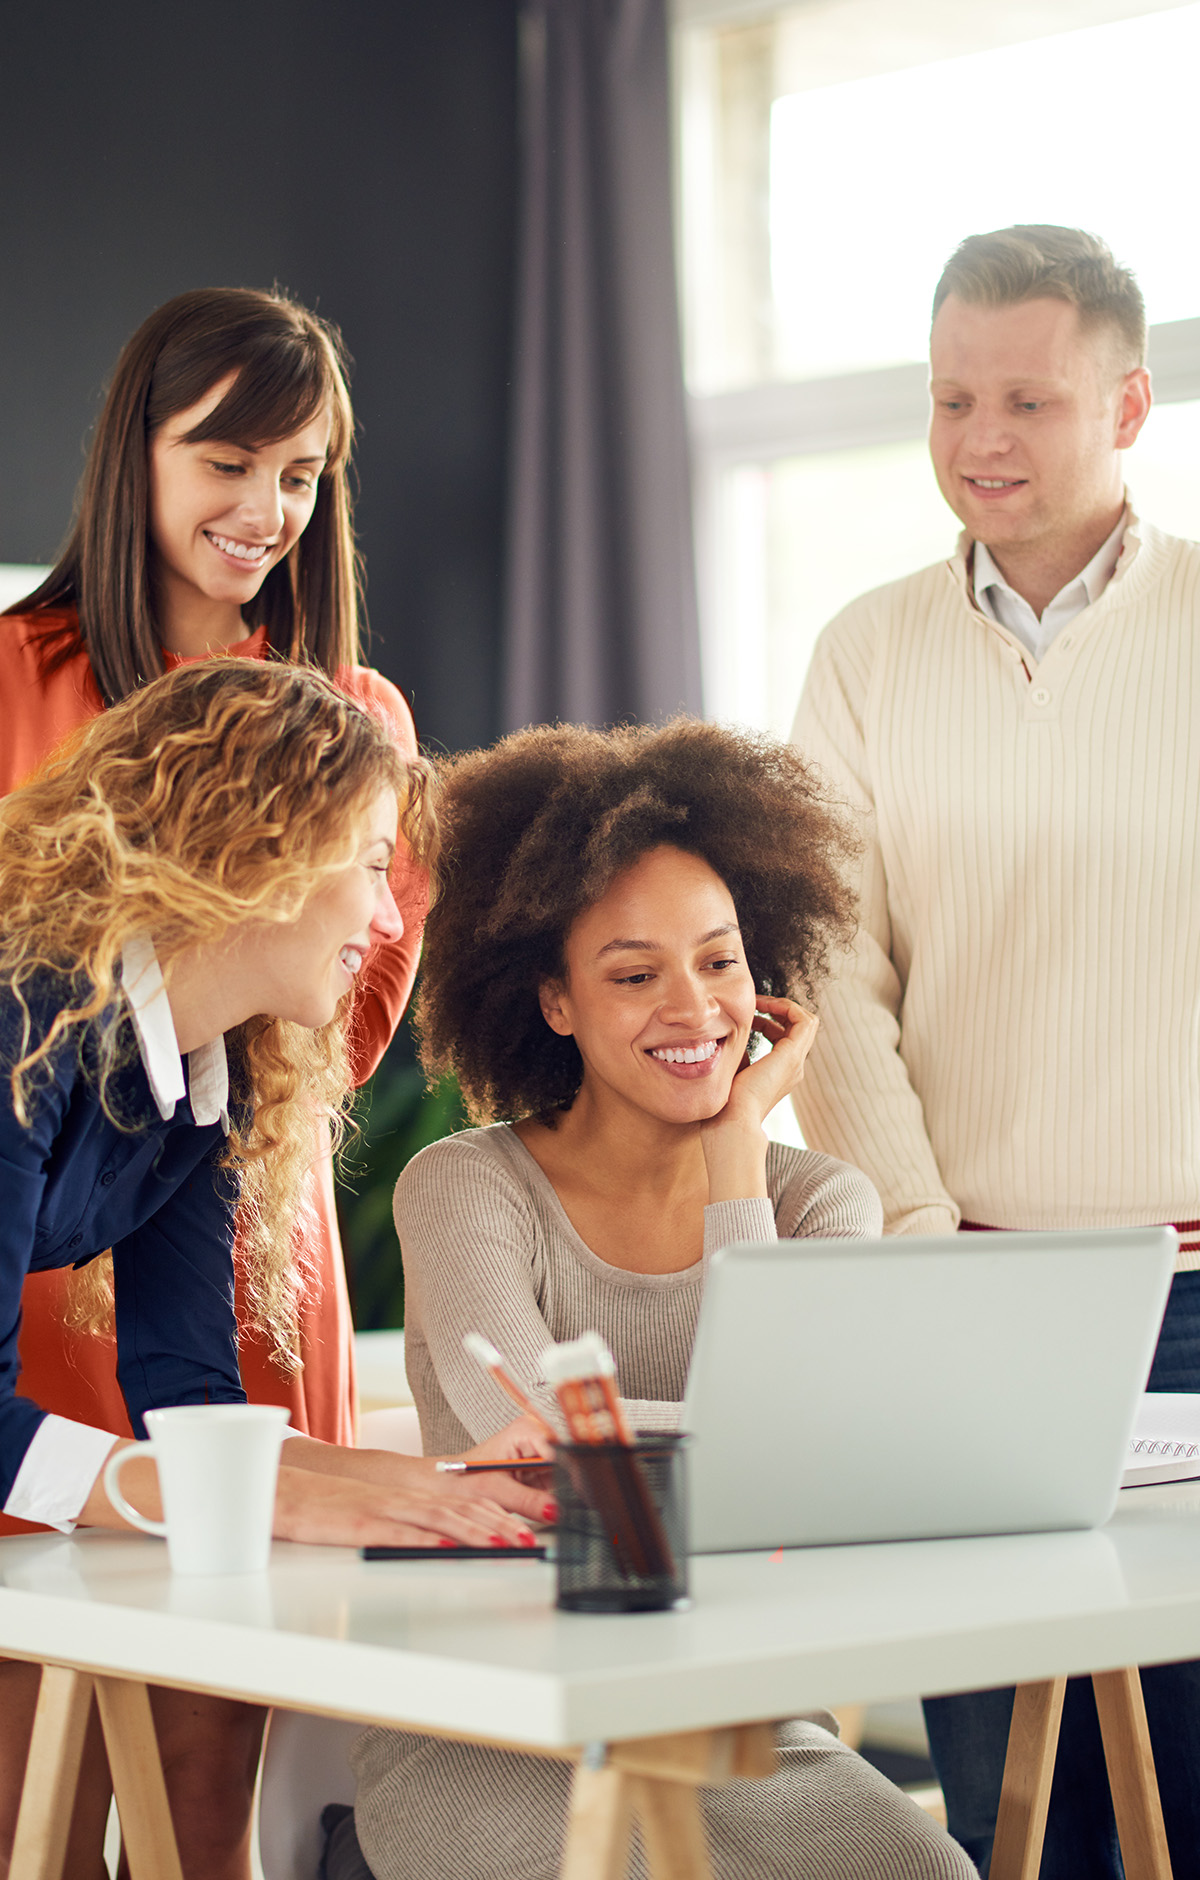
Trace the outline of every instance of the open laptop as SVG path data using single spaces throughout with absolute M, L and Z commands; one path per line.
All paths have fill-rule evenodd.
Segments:
M 1113 1510 L 1138 1401 L 1146 1382 L 1175 1265 L 1178 1238 L 1170 1227 L 1063 1233 L 992 1233 L 882 1241 L 790 1240 L 732 1246 L 715 1255 L 702 1303 L 681 1424 L 695 1438 L 690 1460 L 692 1546 L 696 1552 L 1090 1527 L 1104 1522 Z

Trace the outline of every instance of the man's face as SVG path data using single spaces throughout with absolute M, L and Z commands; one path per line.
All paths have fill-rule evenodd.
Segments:
M 996 550 L 1055 549 L 1115 527 L 1122 500 L 1121 450 L 1134 441 L 1149 406 L 1148 374 L 1142 369 L 1123 373 L 1118 367 L 1115 337 L 1105 325 L 1081 332 L 1077 310 L 1064 300 L 1039 298 L 1000 308 L 971 305 L 950 294 L 939 310 L 932 330 L 930 451 L 941 492 L 973 538 Z

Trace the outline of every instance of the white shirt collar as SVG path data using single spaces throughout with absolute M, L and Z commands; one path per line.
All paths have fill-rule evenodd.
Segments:
M 189 1052 L 187 1085 L 171 1012 L 156 952 L 148 935 L 133 935 L 122 947 L 122 985 L 136 1034 L 140 1056 L 155 1102 L 164 1121 L 173 1117 L 178 1101 L 188 1095 L 193 1118 L 198 1127 L 219 1121 L 226 1134 L 229 1130 L 228 1103 L 228 1065 L 223 1035 Z
M 989 617 L 1010 630 L 1040 661 L 1058 631 L 1098 598 L 1113 577 L 1122 554 L 1126 532 L 1132 518 L 1127 506 L 1113 531 L 1079 575 L 1065 585 L 1038 617 L 1027 601 L 1010 587 L 984 544 L 976 540 L 973 552 L 973 591 L 977 606 Z

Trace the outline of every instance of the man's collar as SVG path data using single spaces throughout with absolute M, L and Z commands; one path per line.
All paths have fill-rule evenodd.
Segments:
M 1078 585 L 1082 585 L 1088 606 L 1096 601 L 1114 575 L 1121 557 L 1129 514 L 1127 507 L 1122 513 L 1115 528 L 1078 575 L 1066 583 L 1049 605 L 1064 597 Z M 1016 595 L 994 560 L 985 544 L 976 541 L 973 556 L 973 590 L 977 603 L 989 587 L 999 586 Z
M 1088 581 L 1097 564 L 1103 564 L 1111 549 L 1115 546 L 1115 560 L 1108 575 L 1095 590 L 1088 584 L 1088 604 L 1093 604 L 1110 581 L 1125 576 L 1142 547 L 1142 525 L 1126 488 L 1124 510 L 1116 528 L 1077 579 Z M 985 566 L 990 566 L 989 581 L 1007 585 L 986 548 L 965 530 L 958 535 L 954 557 L 947 564 L 970 599 L 978 609 L 978 596 L 989 583 L 978 578 L 981 559 L 986 557 Z
M 219 1121 L 228 1134 L 228 1066 L 223 1036 L 188 1053 L 188 1076 L 186 1084 L 171 1011 L 155 950 L 148 935 L 135 935 L 126 940 L 122 949 L 122 983 L 138 1042 L 139 1053 L 155 1101 L 163 1120 L 170 1120 L 180 1099 L 188 1095 L 195 1124 L 205 1126 Z

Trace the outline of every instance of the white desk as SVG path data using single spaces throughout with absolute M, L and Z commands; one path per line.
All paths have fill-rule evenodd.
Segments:
M 553 1754 L 578 1754 L 580 1745 L 611 1745 L 605 1768 L 594 1750 L 578 1777 L 579 1824 L 565 1872 L 608 1877 L 622 1873 L 621 1836 L 631 1797 L 645 1816 L 658 1789 L 675 1800 L 673 1874 L 703 1874 L 706 1865 L 680 1825 L 695 1782 L 770 1770 L 764 1721 L 824 1705 L 1044 1679 L 1200 1655 L 1200 1486 L 1132 1490 L 1108 1528 L 1097 1532 L 803 1551 L 694 1560 L 692 1611 L 621 1618 L 566 1615 L 554 1611 L 552 1569 L 531 1562 L 364 1563 L 349 1551 L 276 1545 L 270 1572 L 260 1579 L 173 1580 L 160 1543 L 131 1536 L 31 1537 L 0 1542 L 0 1651 L 98 1676 L 102 1712 L 147 1680 L 306 1710 L 436 1730 Z M 92 1694 L 87 1675 L 57 1697 L 58 1791 L 42 1812 L 61 1814 L 79 1708 Z M 112 1708 L 112 1730 L 132 1731 L 146 1756 L 145 1722 Z M 149 1813 L 151 1839 L 162 1831 L 154 1797 L 129 1797 L 129 1811 Z M 1039 1735 L 1041 1762 L 1024 1786 L 1044 1780 L 1048 1728 L 1051 1761 L 1056 1718 Z M 29 1860 L 13 1880 L 44 1880 L 55 1868 Z M 1020 1815 L 1022 1872 L 1036 1801 Z M 158 1842 L 146 1875 L 168 1880 Z

